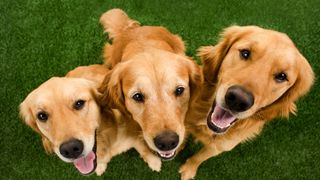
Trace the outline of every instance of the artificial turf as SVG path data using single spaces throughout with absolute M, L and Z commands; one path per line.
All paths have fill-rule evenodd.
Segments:
M 86 65 L 102 62 L 101 51 L 106 40 L 99 22 L 99 16 L 104 12 L 112 8 L 121 8 L 128 13 L 130 17 L 137 20 L 145 25 L 154 25 L 167 27 L 171 32 L 179 34 L 186 42 L 188 55 L 195 57 L 197 48 L 203 45 L 213 44 L 217 42 L 219 32 L 224 28 L 233 24 L 244 25 L 257 25 L 287 33 L 311 64 L 316 74 L 319 74 L 320 40 L 320 0 L 265 0 L 247 1 L 229 0 L 225 1 L 213 0 L 201 0 L 197 1 L 181 0 L 166 0 L 162 1 L 148 0 L 133 0 L 129 1 L 119 0 L 109 1 L 93 0 L 0 0 L 0 64 L 1 84 L 0 123 L 1 127 L 0 146 L 1 159 L 0 164 L 0 179 L 99 179 L 94 175 L 87 177 L 82 177 L 72 165 L 63 162 L 54 155 L 47 156 L 42 147 L 40 137 L 29 128 L 23 124 L 18 115 L 18 105 L 30 91 L 52 76 L 62 76 L 70 70 L 80 65 Z M 222 154 L 203 163 L 200 167 L 196 179 L 320 179 L 320 120 L 320 97 L 320 85 L 317 80 L 312 91 L 298 103 L 298 116 L 291 116 L 289 120 L 279 119 L 273 121 L 266 126 L 262 134 L 254 140 L 238 146 L 231 151 Z M 181 164 L 201 146 L 190 141 L 187 148 L 172 161 L 163 163 L 161 173 L 152 172 L 134 150 L 115 157 L 108 165 L 107 171 L 102 177 L 108 179 L 179 179 L 178 169 Z

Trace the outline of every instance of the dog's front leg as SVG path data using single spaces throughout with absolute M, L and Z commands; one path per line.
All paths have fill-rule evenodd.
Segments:
M 152 170 L 155 171 L 160 172 L 161 168 L 161 159 L 157 156 L 153 154 L 147 146 L 144 141 L 140 140 L 137 140 L 134 147 L 140 155 Z
M 181 175 L 181 180 L 186 180 L 193 179 L 195 176 L 197 172 L 198 167 L 202 164 L 201 163 L 212 157 L 217 155 L 221 153 L 223 151 L 218 151 L 214 146 L 214 144 L 206 144 L 201 150 L 186 161 L 186 163 L 181 166 L 179 172 Z
M 103 149 L 99 149 L 99 148 L 98 146 L 97 157 L 97 166 L 95 171 L 98 176 L 101 176 L 105 171 L 107 167 L 108 162 L 111 160 L 112 156 L 111 154 L 106 152 L 107 151 L 103 151 Z

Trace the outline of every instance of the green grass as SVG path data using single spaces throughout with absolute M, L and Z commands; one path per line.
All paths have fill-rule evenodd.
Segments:
M 45 154 L 39 136 L 21 122 L 18 113 L 18 105 L 30 91 L 52 76 L 62 76 L 67 72 L 77 66 L 102 62 L 101 51 L 103 45 L 106 40 L 98 21 L 101 14 L 107 10 L 115 7 L 122 8 L 133 18 L 146 25 L 161 25 L 182 36 L 187 45 L 187 54 L 195 57 L 196 49 L 201 46 L 216 43 L 220 31 L 231 24 L 246 25 L 257 25 L 285 32 L 290 36 L 311 64 L 315 72 L 319 74 L 320 40 L 320 4 L 318 0 L 280 0 L 242 1 L 234 0 L 230 1 L 208 0 L 191 1 L 185 0 L 150 1 L 138 0 L 125 1 L 121 0 L 108 1 L 98 0 L 0 0 L 0 7 L 0 61 L 1 86 L 0 121 L 1 128 L 0 145 L 1 158 L 0 163 L 0 179 L 99 179 L 95 176 L 81 177 L 72 165 L 64 163 L 55 156 L 49 156 Z M 233 150 L 211 159 L 202 164 L 199 169 L 197 179 L 320 179 L 320 130 L 320 97 L 320 85 L 317 81 L 311 92 L 298 103 L 299 112 L 297 117 L 291 116 L 290 120 L 276 120 L 267 125 L 262 134 L 253 141 L 238 146 Z M 133 150 L 112 159 L 103 178 L 112 179 L 179 179 L 178 168 L 196 150 L 201 147 L 190 142 L 188 147 L 176 158 L 172 161 L 163 163 L 162 173 L 152 172 L 144 163 Z

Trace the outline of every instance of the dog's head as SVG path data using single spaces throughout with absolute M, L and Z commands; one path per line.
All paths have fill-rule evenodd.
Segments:
M 313 83 L 314 75 L 312 69 L 307 61 L 300 53 L 287 35 L 276 31 L 264 29 L 254 26 L 246 26 L 244 27 L 234 26 L 228 28 L 223 32 L 221 41 L 215 46 L 201 47 L 199 53 L 204 65 L 203 70 L 206 82 L 212 84 L 216 85 L 215 99 L 207 119 L 208 125 L 214 132 L 219 133 L 225 132 L 228 128 L 238 120 L 244 119 L 255 116 L 260 119 L 271 119 L 278 116 L 288 117 L 290 113 L 295 113 L 295 101 L 301 96 L 308 92 Z
M 185 136 L 184 120 L 189 105 L 189 101 L 196 88 L 201 82 L 201 78 L 198 66 L 191 60 L 179 55 L 160 50 L 153 49 L 146 52 L 138 54 L 128 61 L 123 62 L 114 67 L 111 73 L 107 75 L 102 85 L 98 90 L 103 94 L 102 105 L 112 100 L 110 107 L 118 108 L 123 112 L 130 114 L 135 121 L 142 127 L 143 136 L 149 147 L 158 153 L 162 159 L 172 159 L 175 155 L 176 150 L 181 144 Z
M 96 130 L 100 122 L 100 109 L 95 100 L 98 93 L 96 89 L 97 87 L 96 83 L 85 79 L 75 78 L 61 78 L 55 77 L 50 79 L 31 92 L 20 105 L 20 114 L 25 123 L 42 136 L 43 146 L 48 153 L 55 152 L 64 162 L 73 162 L 77 169 L 83 174 L 88 174 L 93 172 L 96 167 Z

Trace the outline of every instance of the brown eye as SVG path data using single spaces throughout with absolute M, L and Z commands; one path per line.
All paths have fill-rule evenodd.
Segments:
M 137 102 L 144 102 L 144 95 L 140 92 L 136 92 L 138 93 L 136 93 L 131 97 Z
M 288 81 L 287 76 L 285 73 L 282 72 L 277 74 L 276 73 L 275 78 L 276 82 L 280 83 L 286 81 Z
M 81 110 L 84 106 L 85 105 L 85 101 L 83 100 L 78 100 L 74 103 L 73 108 L 77 110 Z
M 42 111 L 38 113 L 37 116 L 38 120 L 43 121 L 41 122 L 46 122 L 48 119 L 48 113 L 44 112 L 46 111 Z
M 177 96 L 181 96 L 183 93 L 185 89 L 184 87 L 177 87 L 175 91 L 175 95 Z
M 242 50 L 240 50 L 240 55 L 241 59 L 242 59 L 246 60 L 250 58 L 251 53 L 250 50 L 244 49 Z

